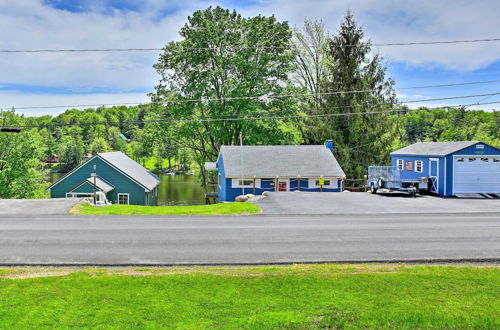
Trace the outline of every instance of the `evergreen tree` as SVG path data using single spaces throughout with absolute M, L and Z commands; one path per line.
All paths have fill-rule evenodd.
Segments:
M 386 68 L 383 64 L 380 55 L 371 53 L 371 42 L 365 39 L 363 30 L 356 23 L 351 12 L 347 12 L 338 32 L 329 39 L 328 46 L 329 62 L 323 84 L 322 92 L 335 92 L 324 97 L 320 111 L 324 114 L 342 114 L 342 116 L 322 118 L 307 123 L 314 126 L 314 136 L 310 138 L 311 142 L 320 143 L 330 139 L 334 141 L 336 155 L 348 177 L 357 178 L 362 178 L 368 165 L 384 165 L 389 159 L 390 146 L 396 135 L 398 128 L 390 114 L 377 112 L 390 110 L 395 100 L 395 96 L 393 88 L 394 81 L 386 76 Z M 365 112 L 372 112 L 377 114 L 362 114 Z M 336 93 L 340 91 L 345 91 L 345 93 Z M 350 91 L 364 91 L 354 93 Z

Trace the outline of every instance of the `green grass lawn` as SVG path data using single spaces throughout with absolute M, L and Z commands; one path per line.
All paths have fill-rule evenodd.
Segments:
M 217 204 L 188 206 L 148 206 L 126 205 L 113 205 L 100 207 L 96 207 L 86 204 L 79 204 L 72 208 L 71 212 L 69 213 L 83 215 L 233 215 L 254 214 L 260 212 L 260 208 L 250 203 L 221 203 Z
M 161 328 L 206 329 L 218 328 L 233 329 L 266 329 L 275 328 L 298 329 L 321 328 L 392 328 L 396 329 L 435 328 L 461 328 L 500 329 L 500 268 L 385 265 L 367 265 L 300 265 L 277 267 L 239 267 L 139 269 L 85 269 L 78 271 L 63 269 L 21 269 L 0 273 L 0 328 L 123 328 L 150 329 Z

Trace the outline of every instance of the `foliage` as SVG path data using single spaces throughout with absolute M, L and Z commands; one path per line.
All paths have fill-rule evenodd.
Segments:
M 35 328 L 104 328 L 255 329 L 381 329 L 385 328 L 404 329 L 499 329 L 500 301 L 498 297 L 500 278 L 500 267 L 474 267 L 416 266 L 372 264 L 358 265 L 347 264 L 335 265 L 310 265 L 242 267 L 194 267 L 98 269 L 64 270 L 54 274 L 50 270 L 20 269 L 0 275 L 0 317 L 3 327 L 8 329 Z
M 42 147 L 40 144 L 41 137 L 35 128 L 18 134 L 10 133 L 0 133 L 0 198 L 39 198 L 48 196 L 44 189 L 48 186 L 45 182 L 45 173 L 40 170 L 40 160 L 44 155 Z M 1 114 L 5 119 L 5 123 L 11 125 L 18 125 L 23 123 L 21 118 L 16 117 L 14 113 L 10 112 L 5 112 Z
M 72 214 L 89 215 L 231 215 L 254 214 L 260 212 L 260 208 L 250 203 L 220 203 L 220 204 L 185 206 L 149 206 L 127 205 L 114 205 L 102 207 L 96 207 L 86 204 L 78 204 L 70 211 Z
M 329 38 L 328 43 L 327 58 L 320 63 L 327 61 L 325 74 L 315 84 L 321 84 L 321 92 L 335 92 L 335 93 L 323 95 L 321 101 L 322 107 L 314 112 L 320 115 L 327 114 L 338 114 L 343 116 L 306 120 L 307 129 L 303 129 L 306 141 L 317 143 L 322 143 L 327 140 L 333 140 L 336 148 L 335 153 L 340 163 L 349 177 L 362 177 L 366 171 L 367 164 L 386 163 L 390 151 L 389 146 L 395 135 L 395 123 L 387 113 L 374 114 L 371 113 L 391 109 L 395 98 L 393 87 L 394 81 L 386 76 L 386 69 L 379 54 L 371 55 L 371 41 L 364 41 L 364 33 L 354 20 L 352 13 L 348 12 L 345 16 L 337 33 Z M 319 40 L 324 40 L 324 35 L 321 26 L 316 28 Z M 365 91 L 354 93 L 350 91 Z M 308 26 L 306 22 L 306 32 Z
M 223 118 L 264 117 L 274 113 L 282 113 L 293 111 L 293 102 L 288 98 L 275 98 L 267 100 L 264 96 L 278 96 L 288 91 L 288 76 L 292 68 L 293 55 L 290 50 L 291 30 L 286 22 L 278 22 L 274 16 L 269 17 L 259 16 L 245 18 L 236 12 L 220 8 L 209 8 L 205 10 L 196 11 L 180 31 L 181 41 L 168 43 L 155 66 L 161 77 L 152 99 L 160 105 L 171 100 L 234 98 L 230 100 L 203 102 L 186 102 L 166 105 L 163 118 L 188 119 L 173 127 L 179 146 L 189 148 L 195 152 L 194 159 L 201 168 L 205 161 L 215 159 L 221 145 L 230 145 L 239 144 L 239 137 L 242 132 L 244 144 L 275 144 L 290 143 L 293 136 L 279 129 L 280 120 L 214 121 L 193 122 L 192 119 Z M 249 96 L 262 96 L 262 99 L 240 99 Z

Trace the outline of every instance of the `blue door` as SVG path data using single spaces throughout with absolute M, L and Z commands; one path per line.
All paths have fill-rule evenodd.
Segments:
M 437 159 L 430 159 L 430 167 L 429 176 L 431 184 L 431 189 L 429 190 L 433 193 L 438 193 L 438 184 L 439 160 Z

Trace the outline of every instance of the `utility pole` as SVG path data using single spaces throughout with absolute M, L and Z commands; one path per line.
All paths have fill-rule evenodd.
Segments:
M 92 172 L 93 180 L 93 204 L 96 205 L 96 165 L 93 165 L 93 174 Z
M 244 175 L 243 158 L 243 147 L 242 132 L 240 132 L 240 143 L 241 161 L 241 168 L 242 186 L 242 195 L 245 195 Z

